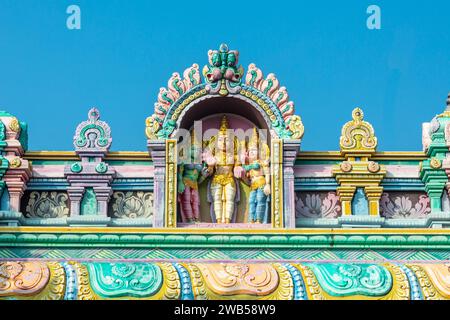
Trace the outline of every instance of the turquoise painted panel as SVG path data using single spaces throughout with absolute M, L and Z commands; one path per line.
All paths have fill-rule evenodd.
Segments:
M 163 281 L 163 275 L 161 269 L 156 264 L 144 263 L 86 263 L 89 273 L 91 285 L 96 294 L 106 298 L 133 297 L 139 298 L 146 297 L 150 297 L 156 294 L 161 288 Z
M 372 264 L 341 264 L 334 263 L 330 264 L 307 264 L 314 272 L 321 287 L 330 295 L 339 297 L 355 295 L 378 296 L 383 296 L 389 293 L 392 287 L 393 281 L 391 274 L 384 266 Z

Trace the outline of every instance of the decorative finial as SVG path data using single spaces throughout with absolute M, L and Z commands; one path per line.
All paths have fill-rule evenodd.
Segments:
M 111 131 L 109 125 L 105 122 L 100 120 L 100 111 L 96 108 L 91 108 L 88 113 L 88 120 L 81 122 L 77 127 L 74 138 L 74 145 L 77 152 L 82 152 L 105 153 L 107 152 L 112 142 Z
M 220 134 L 226 134 L 228 129 L 229 129 L 229 126 L 227 117 L 224 115 L 221 121 L 220 129 L 219 130 Z
M 88 117 L 91 122 L 95 122 L 99 119 L 100 115 L 100 114 L 97 108 L 94 107 L 90 109 L 88 113 Z
M 228 45 L 224 43 L 222 43 L 219 48 L 220 52 L 221 52 L 225 53 L 229 51 Z
M 360 108 L 355 108 L 352 112 L 352 117 L 354 121 L 358 123 L 362 121 L 364 117 L 364 113 L 363 112 Z
M 347 153 L 359 153 L 367 154 L 374 153 L 377 145 L 377 139 L 375 136 L 374 130 L 371 124 L 365 121 L 363 121 L 364 115 L 363 111 L 359 108 L 355 108 L 352 113 L 353 120 L 348 122 L 343 126 L 340 141 L 340 147 L 342 152 Z
M 217 93 L 222 96 L 226 96 L 230 93 L 238 93 L 241 89 L 240 85 L 244 72 L 242 66 L 238 66 L 239 52 L 236 50 L 230 50 L 226 44 L 221 44 L 218 50 L 208 50 L 208 59 L 209 65 L 206 65 L 203 69 L 203 74 L 208 85 L 207 90 L 211 93 Z

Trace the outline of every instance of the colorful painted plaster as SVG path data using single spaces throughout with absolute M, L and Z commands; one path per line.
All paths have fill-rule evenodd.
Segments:
M 450 264 L 412 264 L 400 265 L 387 263 L 383 264 L 339 264 L 319 263 L 315 264 L 291 263 L 240 264 L 232 263 L 193 263 L 179 264 L 175 263 L 117 262 L 30 262 L 0 262 L 0 299 L 100 300 L 105 299 L 187 299 L 192 300 L 227 299 L 316 300 L 350 300 L 359 299 L 392 300 L 417 300 L 450 299 Z
M 0 111 L 0 299 L 74 300 L 127 299 L 171 299 L 175 300 L 226 299 L 318 300 L 377 299 L 413 300 L 450 299 L 450 94 L 444 111 L 422 126 L 423 151 L 385 152 L 377 150 L 378 142 L 373 126 L 365 119 L 362 109 L 354 108 L 350 121 L 343 124 L 340 137 L 329 137 L 340 143 L 337 151 L 315 152 L 300 150 L 305 128 L 287 90 L 273 73 L 265 75 L 253 62 L 245 70 L 239 63 L 239 52 L 221 44 L 218 50 L 208 50 L 206 65 L 201 69 L 195 62 L 181 74 L 173 73 L 165 87 L 160 89 L 145 126 L 147 150 L 137 152 L 111 151 L 113 129 L 102 119 L 98 108 L 90 108 L 86 120 L 74 121 L 73 151 L 28 151 L 28 126 L 12 114 Z M 211 129 L 219 131 L 188 150 L 200 154 L 198 163 L 185 164 L 184 133 L 197 138 L 196 121 L 201 121 L 200 136 Z M 198 210 L 190 220 L 181 210 L 181 205 Z M 228 131 L 244 133 L 229 138 Z M 266 136 L 267 140 L 256 142 L 256 137 Z

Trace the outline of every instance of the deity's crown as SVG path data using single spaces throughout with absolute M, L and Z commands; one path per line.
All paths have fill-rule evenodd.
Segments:
M 197 147 L 201 147 L 202 143 L 201 142 L 196 136 L 194 133 L 195 132 L 192 132 L 191 139 L 191 146 Z
M 258 148 L 258 142 L 259 138 L 258 131 L 256 127 L 253 128 L 253 133 L 249 141 L 249 148 Z
M 228 120 L 225 115 L 224 115 L 221 121 L 220 129 L 219 130 L 219 134 L 224 135 L 226 135 L 229 128 Z

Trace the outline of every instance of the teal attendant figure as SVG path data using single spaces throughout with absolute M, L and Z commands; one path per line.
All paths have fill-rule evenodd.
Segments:
M 248 222 L 253 223 L 268 223 L 268 203 L 270 200 L 270 182 L 269 153 L 269 149 L 267 144 L 262 144 L 262 148 L 261 157 L 259 157 L 259 142 L 257 130 L 258 129 L 254 128 L 253 136 L 250 140 L 248 148 L 248 158 L 249 164 L 244 166 L 244 170 L 246 171 L 246 180 L 250 187 L 248 214 Z

